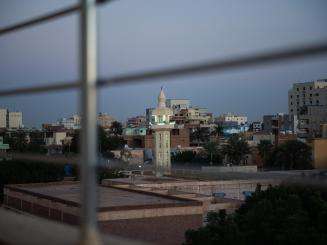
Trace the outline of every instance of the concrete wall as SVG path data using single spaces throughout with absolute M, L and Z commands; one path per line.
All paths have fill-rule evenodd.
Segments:
M 257 172 L 257 165 L 247 165 L 245 166 L 229 166 L 231 167 L 225 166 L 209 166 L 201 167 L 201 171 L 204 172 L 208 172 L 212 173 L 217 172 L 221 173 L 222 172 L 237 172 L 250 173 Z

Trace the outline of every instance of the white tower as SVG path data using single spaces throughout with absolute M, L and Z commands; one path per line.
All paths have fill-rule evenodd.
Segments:
M 170 146 L 170 131 L 174 126 L 174 122 L 170 122 L 170 118 L 173 114 L 173 111 L 169 108 L 166 107 L 166 100 L 162 87 L 160 93 L 158 97 L 158 105 L 156 109 L 152 111 L 151 120 L 150 124 L 151 128 L 154 132 L 154 145 L 156 177 L 160 177 L 166 174 L 170 174 L 171 167 Z

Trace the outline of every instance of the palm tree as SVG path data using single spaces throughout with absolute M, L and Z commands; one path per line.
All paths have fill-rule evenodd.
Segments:
M 218 151 L 217 147 L 217 143 L 215 142 L 210 142 L 208 143 L 204 146 L 204 147 L 206 151 L 210 156 L 210 165 L 214 164 L 213 163 L 213 156 L 215 153 L 216 155 Z
M 244 159 L 246 155 L 246 154 L 250 153 L 250 149 L 248 143 L 241 137 L 237 134 L 233 134 L 228 140 L 228 141 L 227 145 L 224 145 L 222 150 L 232 164 L 239 165 Z
M 223 130 L 224 129 L 222 125 L 218 124 L 217 124 L 211 134 L 216 137 L 218 142 L 220 141 L 221 135 L 222 137 L 224 133 Z

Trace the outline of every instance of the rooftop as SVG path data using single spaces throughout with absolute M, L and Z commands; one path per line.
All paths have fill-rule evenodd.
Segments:
M 192 203 L 194 204 L 191 200 L 180 198 L 176 198 L 159 194 L 151 193 L 147 193 L 143 191 L 135 190 L 128 190 L 118 187 L 100 186 L 98 187 L 99 195 L 99 209 L 113 210 L 134 209 L 139 207 L 146 208 L 174 206 L 187 206 Z M 73 206 L 80 206 L 80 187 L 79 182 L 61 182 L 59 183 L 54 182 L 50 183 L 35 184 L 13 185 L 9 185 L 7 188 L 42 198 L 56 201 L 66 203 Z

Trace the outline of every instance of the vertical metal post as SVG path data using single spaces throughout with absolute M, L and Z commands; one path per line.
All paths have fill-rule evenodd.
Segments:
M 81 157 L 80 161 L 81 173 L 81 202 L 82 206 L 81 213 L 81 244 L 101 244 L 97 226 L 97 190 L 96 175 L 97 153 L 97 124 L 96 120 L 97 108 L 96 90 L 97 70 L 97 38 L 96 9 L 96 0 L 81 0 L 81 9 L 80 42 L 81 77 L 82 81 L 81 88 L 81 113 L 82 119 L 81 142 Z

